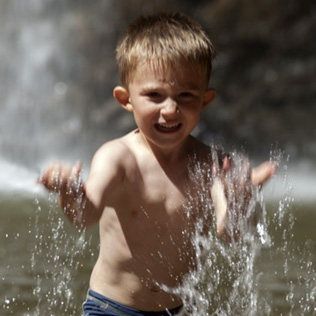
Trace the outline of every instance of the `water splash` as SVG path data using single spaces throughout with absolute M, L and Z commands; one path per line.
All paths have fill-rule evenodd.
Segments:
M 212 149 L 212 161 L 215 165 L 215 171 L 210 170 L 206 165 L 195 163 L 192 172 L 192 178 L 198 187 L 199 196 L 192 196 L 187 209 L 188 218 L 198 203 L 202 211 L 201 216 L 197 223 L 192 242 L 195 252 L 196 267 L 185 279 L 182 285 L 176 288 L 169 288 L 162 285 L 163 289 L 180 296 L 183 300 L 185 309 L 190 315 L 209 316 L 217 315 L 221 316 L 240 315 L 254 316 L 283 315 L 277 307 L 263 295 L 266 275 L 259 263 L 263 252 L 271 252 L 271 256 L 276 253 L 288 254 L 289 244 L 293 238 L 294 217 L 289 216 L 292 201 L 291 194 L 291 188 L 286 174 L 287 168 L 284 162 L 284 154 L 280 151 L 275 150 L 271 151 L 271 160 L 276 162 L 281 171 L 287 192 L 279 202 L 278 208 L 274 210 L 272 216 L 267 212 L 263 193 L 259 188 L 251 185 L 250 180 L 245 178 L 247 162 L 243 155 L 233 151 L 230 157 L 233 168 L 224 175 L 220 173 L 220 160 L 217 154 L 219 149 Z M 209 196 L 209 188 L 211 183 L 220 176 L 224 178 L 227 184 L 228 207 L 229 211 L 228 224 L 226 228 L 232 237 L 237 232 L 238 238 L 232 238 L 229 244 L 218 237 L 215 226 L 214 207 Z M 295 303 L 289 301 L 293 300 L 294 294 L 294 285 L 286 289 L 287 297 L 283 299 L 287 304 L 286 309 L 296 310 Z M 300 300 L 306 303 L 302 310 L 311 309 L 308 304 L 315 295 L 315 277 L 308 283 L 312 288 L 309 295 Z M 282 231 L 282 245 L 279 249 L 278 243 L 271 234 L 271 226 L 276 227 Z M 288 266 L 288 260 L 285 258 L 282 272 L 284 276 L 289 276 L 291 270 Z M 309 275 L 315 272 L 311 262 L 302 262 L 309 267 Z M 212 227 L 205 233 L 205 223 L 213 223 Z
M 170 288 L 160 285 L 163 289 L 180 296 L 190 315 L 209 316 L 254 315 L 258 316 L 295 315 L 311 315 L 315 312 L 316 278 L 314 241 L 306 241 L 302 244 L 297 244 L 295 233 L 296 217 L 292 205 L 295 200 L 291 197 L 292 187 L 287 171 L 288 158 L 280 151 L 273 150 L 270 159 L 278 163 L 279 169 L 277 177 L 281 177 L 286 191 L 283 197 L 267 210 L 264 193 L 246 183 L 246 190 L 240 190 L 236 198 L 232 192 L 237 188 L 231 183 L 241 178 L 244 171 L 244 157 L 237 153 L 232 153 L 231 158 L 234 164 L 234 171 L 227 175 L 229 203 L 231 214 L 230 220 L 236 221 L 241 228 L 239 238 L 228 243 L 219 238 L 216 232 L 214 210 L 209 193 L 209 184 L 215 177 L 222 176 L 218 171 L 219 161 L 213 153 L 212 159 L 218 167 L 214 172 L 202 164 L 193 164 L 191 177 L 199 188 L 197 196 L 192 194 L 186 209 L 186 216 L 190 217 L 198 204 L 202 214 L 198 220 L 191 241 L 195 250 L 195 269 L 185 277 L 182 285 L 176 288 Z M 96 242 L 92 243 L 92 235 L 88 238 L 85 231 L 76 231 L 63 217 L 58 205 L 56 196 L 50 195 L 48 205 L 43 205 L 42 201 L 37 203 L 35 226 L 35 246 L 32 257 L 32 269 L 36 283 L 33 294 L 37 299 L 36 316 L 47 312 L 51 315 L 80 315 L 81 304 L 84 299 L 85 291 L 97 249 Z M 40 220 L 43 216 L 48 218 L 43 227 Z M 251 197 L 247 197 L 247 205 L 243 204 L 249 192 Z M 244 216 L 236 217 L 242 209 Z M 77 278 L 83 273 L 87 275 L 83 278 Z M 234 226 L 227 229 L 234 233 Z M 209 228 L 206 233 L 205 226 Z M 86 283 L 81 283 L 84 278 Z
M 34 315 L 43 315 L 43 313 L 51 315 L 79 315 L 81 306 L 78 303 L 78 296 L 83 300 L 83 289 L 88 287 L 89 273 L 95 253 L 98 249 L 91 247 L 93 236 L 87 237 L 85 229 L 78 230 L 72 227 L 60 210 L 58 202 L 58 197 L 54 194 L 49 194 L 48 207 L 37 201 L 37 209 L 35 221 L 35 247 L 31 259 L 32 269 L 36 283 L 33 293 L 37 300 L 36 310 Z M 86 280 L 82 283 L 77 282 L 78 276 L 83 273 L 87 275 Z M 39 224 L 41 216 L 48 216 L 44 226 Z

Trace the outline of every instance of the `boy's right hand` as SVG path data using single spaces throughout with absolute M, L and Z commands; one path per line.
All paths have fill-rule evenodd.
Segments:
M 80 177 L 81 167 L 81 163 L 77 162 L 73 167 L 63 164 L 55 164 L 49 167 L 38 180 L 38 183 L 42 184 L 47 190 L 58 193 L 59 201 L 61 207 L 68 218 L 74 225 L 81 228 L 86 226 L 91 223 L 84 213 L 85 208 L 88 200 L 85 197 L 85 189 Z M 93 207 L 90 202 L 89 207 Z
M 74 166 L 71 167 L 67 165 L 63 164 L 55 164 L 49 167 L 38 180 L 38 183 L 43 184 L 46 189 L 50 191 L 55 192 L 62 194 L 68 192 L 69 188 L 73 188 L 74 186 L 78 185 L 78 181 L 81 170 L 81 163 L 77 162 Z

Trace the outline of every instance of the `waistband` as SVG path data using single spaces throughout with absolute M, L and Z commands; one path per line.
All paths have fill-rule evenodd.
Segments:
M 113 311 L 114 312 L 119 312 L 121 315 L 126 316 L 169 316 L 176 315 L 181 311 L 182 307 L 182 306 L 177 307 L 172 309 L 167 309 L 163 311 L 143 311 L 126 306 L 110 299 L 90 289 L 89 288 L 87 296 L 87 300 L 90 300 L 98 302 L 106 308 Z

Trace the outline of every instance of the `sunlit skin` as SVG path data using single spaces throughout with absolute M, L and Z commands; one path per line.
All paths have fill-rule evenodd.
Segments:
M 91 164 L 89 175 L 82 188 L 85 194 L 84 202 L 82 206 L 74 210 L 74 202 L 77 197 L 76 193 L 70 194 L 68 189 L 79 175 L 81 167 L 78 163 L 73 168 L 59 163 L 48 168 L 39 181 L 49 190 L 59 192 L 61 205 L 69 219 L 77 226 L 89 226 L 99 222 L 100 232 L 100 253 L 90 278 L 90 287 L 101 294 L 125 305 L 146 311 L 156 311 L 174 308 L 182 304 L 181 299 L 163 291 L 158 286 L 162 284 L 173 287 L 180 285 L 183 278 L 194 266 L 193 257 L 194 250 L 190 243 L 190 234 L 194 228 L 194 219 L 200 213 L 198 208 L 194 209 L 189 222 L 183 207 L 188 203 L 188 192 L 196 189 L 191 187 L 187 166 L 194 153 L 198 159 L 204 159 L 210 149 L 190 135 L 199 120 L 203 108 L 212 102 L 215 96 L 215 91 L 207 88 L 203 79 L 195 73 L 188 69 L 180 73 L 172 71 L 155 71 L 147 64 L 142 64 L 138 68 L 131 82 L 127 88 L 119 86 L 114 89 L 114 97 L 123 108 L 133 114 L 138 128 L 125 136 L 104 144 L 96 153 Z M 262 185 L 275 171 L 275 164 L 267 162 L 252 170 L 251 179 L 255 185 Z M 216 191 L 217 203 L 217 226 L 219 234 L 223 236 L 226 218 L 225 194 Z M 228 159 L 223 160 L 223 170 L 228 170 L 230 166 Z M 56 177 L 60 180 L 56 189 Z

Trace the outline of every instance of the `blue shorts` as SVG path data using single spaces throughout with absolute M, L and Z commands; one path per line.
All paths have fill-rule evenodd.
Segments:
M 182 306 L 169 310 L 162 311 L 158 312 L 153 312 L 143 311 L 128 307 L 117 302 L 113 301 L 98 293 L 93 291 L 94 290 L 89 290 L 87 296 L 86 300 L 83 305 L 84 316 L 165 316 L 176 315 L 182 310 Z

